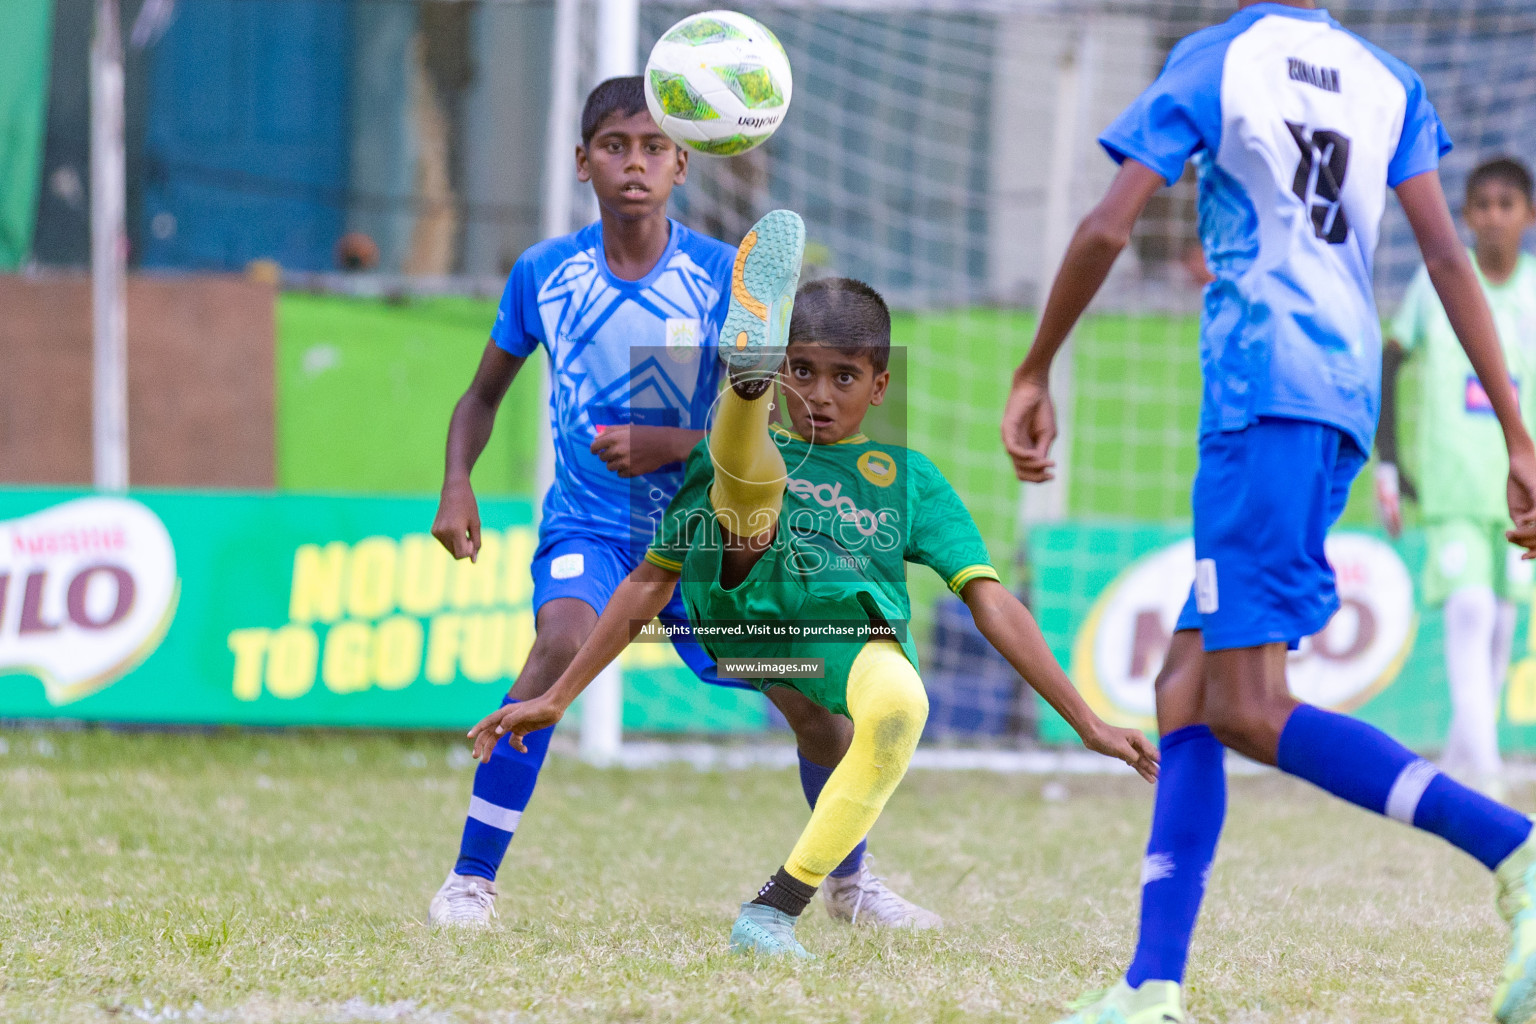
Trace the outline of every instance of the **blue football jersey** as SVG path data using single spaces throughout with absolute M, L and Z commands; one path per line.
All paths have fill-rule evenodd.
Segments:
M 600 222 L 532 247 L 516 261 L 505 289 L 490 338 L 513 356 L 526 357 L 542 346 L 549 354 L 552 386 L 549 413 L 555 448 L 555 478 L 543 505 L 542 531 L 578 530 L 641 546 L 648 544 L 664 510 L 683 481 L 682 462 L 641 477 L 624 480 L 589 450 L 601 427 L 628 423 L 704 430 L 720 384 L 721 366 L 716 349 L 719 327 L 725 316 L 735 249 L 673 221 L 667 248 L 652 271 L 642 280 L 627 281 L 614 277 L 605 258 Z
M 1192 157 L 1199 173 L 1199 232 L 1214 281 L 1205 290 L 1201 329 L 1203 388 L 1201 432 L 1242 429 L 1262 415 L 1312 420 L 1336 426 L 1368 452 L 1377 422 L 1380 394 L 1380 327 L 1372 289 L 1372 263 L 1388 188 L 1436 167 L 1451 144 L 1413 69 L 1338 25 L 1327 12 L 1261 2 L 1183 40 L 1174 48 L 1159 78 L 1101 135 L 1100 142 L 1117 162 L 1134 158 L 1174 182 Z

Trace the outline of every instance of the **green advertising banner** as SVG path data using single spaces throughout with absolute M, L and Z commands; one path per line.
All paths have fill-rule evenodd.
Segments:
M 0 32 L 0 271 L 15 270 L 29 259 L 35 223 L 37 198 L 47 107 L 53 1 L 49 0 L 13 0 L 5 5 L 4 28 Z
M 529 566 L 536 546 L 531 503 L 522 500 L 483 501 L 483 547 L 476 563 L 452 561 L 426 530 L 436 510 L 431 499 L 145 493 L 124 497 L 37 490 L 0 490 L 0 717 L 136 722 L 465 729 L 498 703 L 534 641 Z M 756 693 L 701 684 L 666 644 L 634 644 L 624 657 L 626 729 L 724 732 L 761 729 L 766 722 L 766 702 Z
M 529 566 L 537 543 L 527 500 L 483 501 L 483 548 L 476 563 L 452 561 L 426 530 L 436 509 L 432 499 L 148 492 L 120 497 L 70 491 L 0 489 L 0 717 L 184 724 L 463 729 L 497 704 L 534 641 Z M 1152 726 L 1152 684 L 1193 575 L 1193 551 L 1185 527 L 1133 524 L 1059 524 L 1030 531 L 1033 610 L 1050 644 L 1088 700 L 1106 718 L 1126 725 Z M 1416 584 L 1425 554 L 1421 533 L 1394 544 L 1369 532 L 1337 531 L 1328 541 L 1343 606 L 1328 626 L 1291 656 L 1290 681 L 1299 698 L 1359 714 L 1421 750 L 1439 748 L 1449 716 L 1440 613 L 1419 601 Z M 632 731 L 751 732 L 767 726 L 767 706 L 760 694 L 699 683 L 666 643 L 633 644 L 624 656 L 624 727 Z M 1536 655 L 1523 614 L 1503 705 L 1502 740 L 1509 750 L 1536 750 Z M 1064 723 L 1043 708 L 1041 738 L 1050 744 L 1074 740 Z
M 1064 524 L 1030 530 L 1034 612 L 1053 649 L 1087 699 L 1104 718 L 1123 724 L 1153 728 L 1153 681 L 1194 575 L 1193 547 L 1186 527 L 1121 524 Z M 1443 744 L 1451 711 L 1445 672 L 1442 618 L 1438 609 L 1425 607 L 1417 590 L 1426 550 L 1422 533 L 1411 531 L 1396 543 L 1373 533 L 1341 530 L 1328 537 L 1328 555 L 1338 578 L 1341 608 L 1325 629 L 1291 654 L 1288 672 L 1292 690 L 1300 699 L 1360 715 L 1418 750 L 1436 750 Z M 1536 750 L 1536 650 L 1531 649 L 1527 610 L 1522 609 L 1501 714 L 1501 743 L 1507 751 Z M 1065 723 L 1042 705 L 1042 739 L 1066 743 L 1074 738 Z

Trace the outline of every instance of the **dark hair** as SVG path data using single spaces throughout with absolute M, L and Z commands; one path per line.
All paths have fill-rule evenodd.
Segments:
M 604 120 L 613 115 L 622 119 L 648 109 L 641 75 L 610 78 L 597 85 L 587 97 L 581 119 L 581 137 L 583 146 L 589 146 L 594 135 Z
M 887 370 L 890 354 L 891 320 L 887 305 L 875 290 L 863 282 L 849 278 L 830 277 L 814 280 L 804 285 L 797 291 L 789 331 L 789 343 L 814 342 L 868 359 L 877 373 Z
M 1473 169 L 1467 180 L 1466 194 L 1469 204 L 1476 190 L 1491 182 L 1502 182 L 1513 188 L 1524 196 L 1528 202 L 1533 202 L 1533 179 L 1530 169 L 1521 161 L 1507 157 L 1501 157 L 1481 163 Z

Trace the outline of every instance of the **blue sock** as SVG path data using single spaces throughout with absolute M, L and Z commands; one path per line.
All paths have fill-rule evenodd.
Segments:
M 814 809 L 818 798 L 833 770 L 811 762 L 802 754 L 798 754 L 802 787 L 809 805 Z M 859 871 L 867 846 L 867 839 L 862 839 L 841 863 L 830 872 L 830 876 L 840 878 L 849 876 Z
M 454 872 L 461 875 L 471 875 L 494 880 L 518 822 L 532 795 L 554 730 L 553 726 L 524 736 L 527 753 L 519 753 L 504 736 L 496 745 L 489 762 L 479 765 L 475 773 L 469 810 L 462 837 L 460 853 Z M 501 706 L 516 702 L 512 697 L 504 697 Z
M 1136 951 L 1125 979 L 1134 988 L 1151 979 L 1182 983 L 1190 943 L 1226 811 L 1224 748 L 1204 724 L 1178 729 L 1161 739 L 1161 764 L 1156 789 L 1152 827 L 1143 864 L 1140 929 Z
M 1278 767 L 1350 802 L 1440 836 L 1492 869 L 1529 836 L 1532 825 L 1526 817 L 1453 781 L 1376 728 L 1360 721 L 1303 704 L 1295 709 L 1281 733 L 1277 759 Z

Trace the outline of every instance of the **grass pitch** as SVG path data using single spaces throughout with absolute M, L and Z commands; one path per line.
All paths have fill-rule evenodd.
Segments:
M 801 929 L 815 963 L 758 962 L 729 956 L 725 938 L 736 907 L 781 862 L 806 814 L 793 772 L 596 771 L 556 755 L 502 874 L 501 920 L 490 932 L 433 934 L 422 923 L 426 902 L 453 860 L 471 775 L 460 745 L 435 737 L 261 734 L 144 735 L 5 732 L 0 760 L 0 1021 L 193 1020 L 224 1021 L 1051 1021 L 1083 988 L 1113 980 L 1134 942 L 1137 875 L 1152 789 L 1130 778 L 1033 778 L 917 771 L 897 793 L 872 840 L 881 872 L 950 922 L 936 934 L 879 933 L 833 925 L 815 904 Z M 1484 871 L 1440 842 L 1339 804 L 1277 775 L 1233 780 L 1231 810 L 1189 976 L 1190 1010 L 1199 1022 L 1482 1021 L 1505 941 Z

